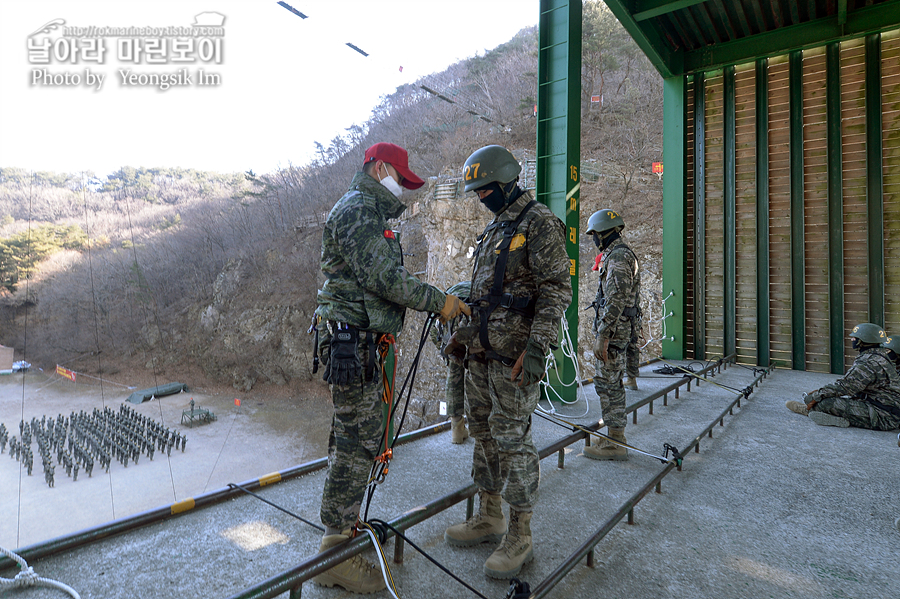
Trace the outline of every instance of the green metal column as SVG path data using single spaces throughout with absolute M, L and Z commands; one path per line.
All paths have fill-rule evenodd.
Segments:
M 844 318 L 843 235 L 842 184 L 842 142 L 841 107 L 840 43 L 832 43 L 826 47 L 826 119 L 827 125 L 828 205 L 829 283 L 829 326 L 830 370 L 832 374 L 844 374 Z
M 705 84 L 704 73 L 698 73 L 694 79 L 694 248 L 694 352 L 694 358 L 700 360 L 706 359 L 706 341 L 705 250 Z
M 671 312 L 672 316 L 665 320 L 666 339 L 662 341 L 662 357 L 669 359 L 683 359 L 685 355 L 684 333 L 685 321 L 685 277 L 685 204 L 686 200 L 685 177 L 685 146 L 686 142 L 685 123 L 685 76 L 676 76 L 663 80 L 664 106 L 663 156 L 665 168 L 663 187 L 663 297 L 671 295 L 665 303 L 665 315 Z
M 866 136 L 867 158 L 868 269 L 869 287 L 869 321 L 883 327 L 885 323 L 883 188 L 882 90 L 881 79 L 881 34 L 874 34 L 866 37 Z
M 723 80 L 724 112 L 724 258 L 724 336 L 723 341 L 724 355 L 728 356 L 736 352 L 736 151 L 735 76 L 735 66 L 729 66 L 724 69 Z
M 672 316 L 664 320 L 666 336 L 662 343 L 662 357 L 671 360 L 680 360 L 684 358 L 685 288 L 685 231 L 684 212 L 686 195 L 685 188 L 685 89 L 685 76 L 663 78 L 663 163 L 665 167 L 663 182 L 663 297 L 673 294 L 665 303 L 665 315 L 671 312 Z
M 566 223 L 567 236 L 566 245 L 570 263 L 573 299 L 566 312 L 568 330 L 577 356 L 578 313 L 580 182 L 580 125 L 582 5 L 578 0 L 541 0 L 539 29 L 536 197 Z M 563 371 L 557 373 L 562 381 L 569 383 L 579 376 L 572 361 L 559 353 L 556 360 Z M 575 401 L 577 393 L 577 385 L 564 386 L 556 384 L 552 387 L 566 401 Z
M 755 84 L 756 131 L 756 222 L 757 242 L 756 246 L 757 260 L 757 365 L 768 366 L 770 362 L 770 325 L 769 316 L 770 312 L 769 277 L 769 168 L 768 63 L 766 58 L 756 61 Z
M 791 232 L 791 254 L 792 368 L 796 370 L 805 370 L 805 270 L 804 235 L 804 185 L 803 126 L 803 97 L 802 78 L 803 72 L 802 51 L 795 51 L 789 55 L 789 103 L 790 125 L 790 171 L 791 203 L 790 210 Z

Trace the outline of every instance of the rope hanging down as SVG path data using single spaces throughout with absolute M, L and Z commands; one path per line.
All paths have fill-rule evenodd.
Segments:
M 0 593 L 4 593 L 8 590 L 37 586 L 38 587 L 54 588 L 65 592 L 76 599 L 80 599 L 80 595 L 73 589 L 66 584 L 38 576 L 25 560 L 13 552 L 0 546 L 0 552 L 18 563 L 21 570 L 13 579 L 0 578 Z

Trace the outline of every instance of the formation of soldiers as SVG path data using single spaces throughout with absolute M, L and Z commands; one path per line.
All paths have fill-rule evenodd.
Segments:
M 0 423 L 0 453 L 5 452 L 8 444 L 10 458 L 21 462 L 28 475 L 32 476 L 34 457 L 31 447 L 33 442 L 37 443 L 46 483 L 51 487 L 55 486 L 55 462 L 66 470 L 66 475 L 76 481 L 81 469 L 91 477 L 95 461 L 108 473 L 111 460 L 116 459 L 126 468 L 130 462 L 137 464 L 142 453 L 152 460 L 156 451 L 165 452 L 170 456 L 173 447 L 184 452 L 186 445 L 186 436 L 168 428 L 123 404 L 118 411 L 106 407 L 102 409 L 94 408 L 93 412 L 72 412 L 67 418 L 61 414 L 55 419 L 42 416 L 40 420 L 34 418 L 27 424 L 23 419 L 19 424 L 19 437 L 10 436 L 4 424 Z

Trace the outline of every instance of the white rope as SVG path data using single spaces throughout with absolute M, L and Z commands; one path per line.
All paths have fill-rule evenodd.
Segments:
M 67 593 L 76 599 L 80 599 L 80 595 L 73 589 L 66 584 L 37 576 L 33 569 L 29 567 L 26 561 L 16 554 L 0 546 L 0 552 L 17 562 L 22 571 L 12 579 L 0 578 L 0 593 L 12 589 L 30 587 L 35 586 L 53 588 L 63 591 Z
M 577 403 L 578 399 L 571 402 L 565 400 L 553 387 L 550 382 L 550 372 L 551 366 L 556 373 L 557 380 L 562 387 L 569 387 L 577 383 L 586 405 L 585 411 L 580 415 L 566 415 L 570 417 L 579 418 L 586 416 L 590 411 L 589 401 L 580 376 L 579 360 L 569 333 L 568 322 L 561 317 L 560 324 L 563 335 L 560 346 L 563 355 L 572 360 L 575 371 L 574 381 L 567 383 L 562 380 L 559 373 L 559 368 L 553 353 L 549 353 L 545 362 L 545 376 L 541 379 L 540 383 L 548 398 L 549 414 L 556 414 L 557 410 L 550 399 L 551 393 L 560 401 L 565 404 L 570 405 Z M 539 406 L 542 411 L 547 411 Z

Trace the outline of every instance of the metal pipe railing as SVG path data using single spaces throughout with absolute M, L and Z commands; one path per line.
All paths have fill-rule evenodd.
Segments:
M 547 596 L 551 589 L 563 579 L 577 564 L 582 558 L 586 558 L 589 565 L 593 565 L 593 549 L 627 514 L 629 523 L 633 523 L 633 511 L 636 505 L 656 486 L 656 493 L 660 492 L 662 479 L 674 469 L 681 470 L 681 466 L 671 461 L 652 479 L 634 494 L 596 531 L 568 558 L 531 591 L 528 599 L 537 599 Z M 699 443 L 703 436 L 710 434 L 713 427 L 723 421 L 725 415 L 732 412 L 736 404 L 740 408 L 740 402 L 744 395 L 740 393 L 737 398 L 707 427 L 681 452 L 682 458 L 694 447 L 699 453 Z M 747 389 L 751 389 L 759 384 L 760 380 L 771 372 L 772 366 L 768 366 L 764 373 L 757 376 Z
M 168 505 L 142 512 L 46 541 L 16 549 L 15 553 L 28 561 L 45 557 L 158 522 L 194 509 L 208 507 L 233 497 L 244 494 L 241 489 L 230 487 L 223 487 L 204 494 Z M 305 475 L 326 468 L 328 458 L 321 458 L 316 460 L 263 476 L 259 478 L 239 483 L 244 489 L 252 490 Z M 413 431 L 398 437 L 397 444 L 409 443 L 429 435 L 440 433 L 450 428 L 449 420 L 441 423 Z M 0 571 L 18 565 L 13 560 L 5 556 L 0 556 Z
M 265 599 L 275 597 L 288 591 L 292 599 L 300 596 L 300 587 L 303 582 L 364 551 L 372 545 L 368 535 L 357 537 L 349 542 L 310 557 L 293 568 L 285 571 L 231 596 L 229 599 Z M 389 524 L 401 531 L 421 522 L 462 501 L 467 499 L 467 519 L 472 514 L 472 499 L 479 489 L 473 484 L 408 512 Z M 595 431 L 602 427 L 602 422 L 597 422 L 572 433 L 539 450 L 539 456 L 541 460 L 559 452 L 558 467 L 564 468 L 563 448 L 590 436 L 588 431 Z M 684 385 L 689 385 L 692 378 L 681 379 L 664 389 L 649 396 L 655 399 L 672 390 Z M 701 375 L 719 368 L 735 358 L 733 354 L 711 364 L 696 374 Z M 649 402 L 648 397 L 626 407 L 626 413 L 636 410 Z M 395 546 L 394 560 L 397 564 L 402 562 L 402 545 Z M 642 489 L 643 493 L 636 494 L 630 501 L 636 504 L 647 492 Z M 648 489 L 659 483 L 664 474 L 649 482 Z M 390 529 L 385 536 L 385 541 L 396 535 Z M 676 464 L 670 463 L 663 472 L 667 473 Z M 618 519 L 608 527 L 613 528 Z M 625 510 L 622 515 L 626 514 L 631 510 Z M 606 535 L 605 531 L 597 540 Z

